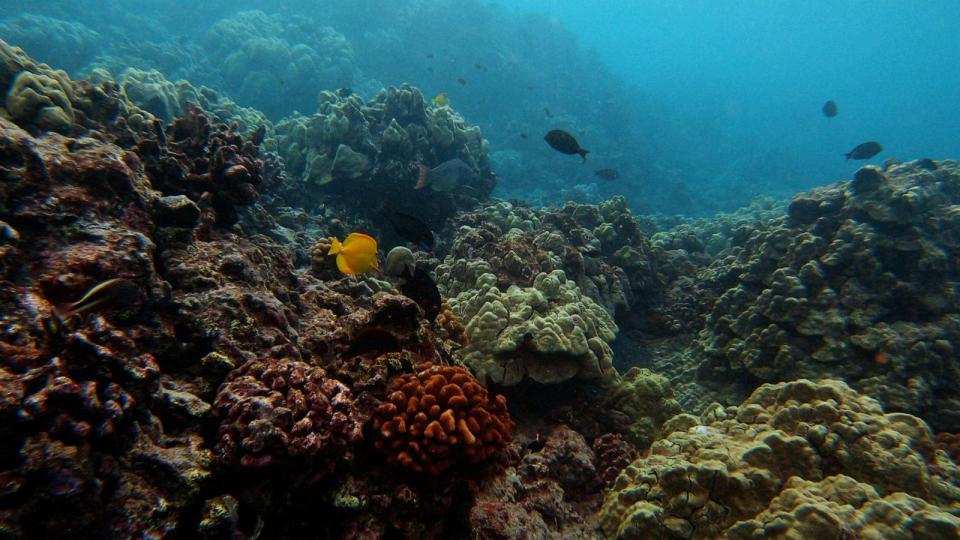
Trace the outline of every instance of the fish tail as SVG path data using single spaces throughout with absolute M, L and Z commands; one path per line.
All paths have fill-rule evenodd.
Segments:
M 426 187 L 427 175 L 430 169 L 425 165 L 421 163 L 418 163 L 418 180 L 414 188 L 414 189 L 418 190 Z
M 582 148 L 580 149 L 579 149 L 577 153 L 581 156 L 584 162 L 585 162 L 586 158 L 586 156 L 589 152 L 590 151 Z
M 328 255 L 336 255 L 342 252 L 343 247 L 341 242 L 335 237 L 330 238 L 332 244 L 330 250 L 328 251 Z
M 845 154 L 846 160 L 849 160 L 851 156 L 852 153 L 847 153 Z

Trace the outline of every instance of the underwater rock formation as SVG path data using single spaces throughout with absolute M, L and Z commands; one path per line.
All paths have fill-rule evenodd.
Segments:
M 294 115 L 277 123 L 265 146 L 268 150 L 276 150 L 283 159 L 290 179 L 299 183 L 299 205 L 314 209 L 321 198 L 336 194 L 347 207 L 357 208 L 369 213 L 382 206 L 422 217 L 432 227 L 439 230 L 447 219 L 458 210 L 467 209 L 488 197 L 495 183 L 490 167 L 487 144 L 477 127 L 468 125 L 461 116 L 447 107 L 428 107 L 418 89 L 405 85 L 398 88 L 388 87 L 367 103 L 349 91 L 321 92 L 318 112 L 312 116 Z M 451 192 L 441 192 L 430 189 L 414 190 L 417 180 L 417 162 L 433 166 L 454 158 L 460 159 L 476 173 L 472 181 Z
M 648 456 L 638 459 L 623 471 L 608 493 L 600 517 L 601 530 L 610 538 L 754 538 L 761 535 L 809 532 L 818 538 L 866 537 L 869 531 L 883 531 L 883 538 L 954 538 L 960 530 L 960 520 L 951 512 L 960 502 L 960 470 L 936 445 L 930 429 L 921 419 L 901 413 L 885 413 L 875 400 L 858 394 L 840 381 L 800 381 L 763 385 L 739 407 L 713 406 L 698 418 L 684 413 L 668 421 L 661 438 L 654 443 Z M 772 522 L 769 517 L 794 510 Z
M 54 65 L 75 75 L 97 54 L 101 46 L 101 35 L 82 24 L 45 16 L 29 14 L 22 14 L 4 20 L 0 27 L 0 36 L 8 42 L 22 48 L 32 57 L 42 62 Z
M 700 345 L 720 363 L 716 368 L 742 372 L 761 381 L 787 380 L 802 377 L 842 377 L 856 388 L 880 400 L 886 408 L 920 415 L 940 430 L 960 431 L 960 373 L 956 364 L 956 343 L 960 342 L 960 303 L 955 291 L 960 274 L 960 166 L 956 162 L 924 160 L 896 165 L 884 171 L 870 165 L 858 171 L 853 180 L 796 195 L 786 216 L 750 233 L 739 245 L 721 253 L 710 267 L 722 289 L 699 337 Z
M 316 26 L 314 22 L 302 17 L 271 15 L 256 10 L 241 12 L 215 23 L 204 38 L 204 49 L 213 73 L 219 78 L 217 88 L 232 88 L 231 97 L 242 105 L 255 108 L 275 120 L 296 110 L 309 114 L 315 109 L 317 93 L 323 89 L 350 87 L 354 76 L 354 55 L 352 47 L 345 37 L 330 27 Z
M 681 411 L 667 379 L 663 376 L 644 369 L 633 367 L 622 375 L 620 382 L 611 389 L 607 401 L 607 406 L 612 410 L 624 414 L 629 420 L 629 425 L 625 428 L 623 433 L 630 442 L 642 451 L 646 450 L 654 440 L 663 423 Z

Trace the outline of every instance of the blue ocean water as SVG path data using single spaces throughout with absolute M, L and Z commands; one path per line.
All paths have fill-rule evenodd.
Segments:
M 960 116 L 959 71 L 954 69 L 960 50 L 952 31 L 960 20 L 956 3 L 948 1 L 882 2 L 630 2 L 527 1 L 504 3 L 439 0 L 428 2 L 205 2 L 201 5 L 173 0 L 131 3 L 79 1 L 2 2 L 6 36 L 32 54 L 80 77 L 113 56 L 116 67 L 135 56 L 141 66 L 160 70 L 169 79 L 183 78 L 213 87 L 241 104 L 261 109 L 276 120 L 296 109 L 308 115 L 322 86 L 348 86 L 370 98 L 380 87 L 409 82 L 429 98 L 440 91 L 449 94 L 453 107 L 484 130 L 500 180 L 497 194 L 546 204 L 571 199 L 595 201 L 620 193 L 639 211 L 699 215 L 740 207 L 757 195 L 787 196 L 796 191 L 850 176 L 859 163 L 844 161 L 843 154 L 861 142 L 876 139 L 885 149 L 874 161 L 958 155 Z M 254 24 L 256 38 L 272 46 L 223 66 L 233 47 L 252 47 L 221 31 L 237 13 L 256 9 L 274 25 Z M 593 153 L 586 166 L 552 153 L 541 138 L 551 128 L 568 129 Z M 304 45 L 317 54 L 282 76 L 277 70 L 264 80 L 249 76 L 266 65 L 298 62 L 293 48 Z M 73 25 L 44 36 L 43 21 L 18 19 L 25 14 L 41 15 Z M 616 167 L 622 178 L 614 184 L 596 180 L 593 170 Z M 819 109 L 828 98 L 838 102 L 840 115 L 828 120 Z M 330 49 L 342 50 L 335 69 L 328 67 Z

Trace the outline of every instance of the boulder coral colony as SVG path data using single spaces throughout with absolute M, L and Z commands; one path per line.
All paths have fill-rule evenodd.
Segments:
M 210 90 L 132 66 L 115 78 L 105 63 L 79 81 L 0 41 L 0 279 L 0 537 L 390 538 L 960 538 L 960 468 L 956 465 L 960 404 L 956 347 L 960 340 L 960 162 L 925 160 L 863 168 L 850 180 L 798 194 L 789 205 L 761 204 L 708 221 L 665 222 L 631 213 L 623 199 L 539 209 L 489 198 L 496 181 L 483 134 L 448 106 L 434 107 L 413 86 L 387 87 L 368 102 L 348 91 L 322 91 L 315 114 L 293 113 L 277 123 Z M 320 33 L 323 45 L 296 47 L 268 38 L 230 47 L 229 35 L 303 32 L 250 14 L 215 26 L 205 48 L 222 63 L 218 75 L 256 102 L 282 65 L 314 74 L 287 92 L 300 108 L 311 110 L 315 91 L 350 84 L 352 49 L 332 28 Z M 362 229 L 382 239 L 398 240 L 379 212 L 385 207 L 422 216 L 438 234 L 434 251 L 397 252 L 433 276 L 446 302 L 433 322 L 389 273 L 343 278 L 328 257 L 329 238 Z M 61 318 L 57 308 L 111 277 L 138 284 L 136 300 Z M 419 162 L 432 166 L 456 157 L 476 172 L 471 185 L 458 191 L 413 190 Z M 263 47 L 280 48 L 286 62 L 244 72 Z

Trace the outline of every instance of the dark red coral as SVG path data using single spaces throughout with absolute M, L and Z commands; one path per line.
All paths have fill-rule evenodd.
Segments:
M 637 450 L 618 433 L 607 433 L 598 437 L 593 441 L 592 448 L 595 455 L 595 466 L 601 483 L 604 487 L 611 485 L 623 469 L 640 456 Z
M 143 161 L 154 186 L 166 195 L 186 195 L 196 202 L 215 211 L 215 222 L 221 226 L 230 226 L 237 221 L 237 206 L 254 203 L 260 196 L 258 191 L 264 183 L 263 162 L 259 156 L 259 147 L 250 140 L 244 140 L 237 125 L 214 124 L 203 110 L 191 104 L 186 115 L 177 119 L 165 129 L 156 123 L 156 137 L 141 140 L 136 150 Z
M 414 471 L 437 475 L 456 463 L 481 463 L 497 455 L 511 439 L 513 423 L 507 410 L 506 398 L 499 394 L 491 398 L 486 390 L 467 369 L 459 367 L 422 364 L 416 374 L 401 375 L 393 383 L 393 391 L 375 413 L 373 421 L 376 437 L 375 445 L 387 453 L 388 462 L 401 464 Z
M 256 468 L 282 464 L 306 466 L 312 474 L 329 472 L 337 463 L 350 459 L 353 446 L 362 438 L 351 393 L 345 385 L 327 376 L 323 369 L 302 362 L 283 359 L 253 361 L 233 371 L 219 390 L 215 404 L 216 411 L 221 420 L 216 451 L 222 463 L 227 465 Z

